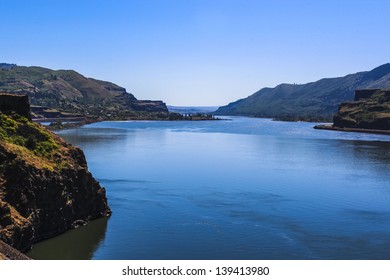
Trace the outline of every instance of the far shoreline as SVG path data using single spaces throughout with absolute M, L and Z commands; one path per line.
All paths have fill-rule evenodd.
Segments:
M 214 121 L 229 120 L 213 116 L 211 117 L 200 115 L 196 115 L 188 117 L 182 115 L 183 118 L 165 118 L 167 119 L 159 118 L 139 118 L 117 119 L 89 119 L 84 117 L 82 118 L 46 118 L 38 119 L 40 118 L 33 119 L 33 122 L 43 125 L 43 123 L 51 123 L 43 126 L 52 131 L 56 131 L 77 128 L 85 125 L 102 122 L 109 121 L 116 121 L 120 122 L 131 121 L 163 121 L 172 122 L 179 121 L 177 122 L 188 121 L 192 121 L 196 122 L 201 121 Z

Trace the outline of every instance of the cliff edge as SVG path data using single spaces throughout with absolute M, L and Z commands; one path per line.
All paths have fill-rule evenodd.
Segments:
M 0 93 L 0 112 L 2 112 L 5 114 L 10 114 L 15 113 L 30 120 L 31 120 L 30 110 L 30 106 L 29 101 L 27 96 L 23 95 L 10 94 Z
M 0 94 L 0 239 L 18 250 L 25 251 L 29 249 L 33 243 L 43 239 L 49 238 L 103 216 L 109 216 L 111 212 L 108 206 L 105 191 L 92 176 L 88 169 L 84 154 L 80 149 L 67 143 L 61 138 L 49 131 L 41 125 L 31 122 L 25 108 L 24 112 L 16 110 L 25 102 L 26 97 Z M 13 100 L 9 104 L 8 100 Z
M 342 103 L 333 119 L 334 125 L 332 126 L 339 128 L 357 128 L 362 129 L 385 130 L 390 130 L 390 89 L 370 89 L 366 90 L 355 90 L 355 99 L 351 102 Z

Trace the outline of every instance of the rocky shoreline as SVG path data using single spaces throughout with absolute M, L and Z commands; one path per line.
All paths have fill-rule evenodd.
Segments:
M 390 89 L 360 89 L 355 91 L 355 101 L 342 103 L 339 107 L 338 111 L 333 118 L 333 124 L 317 125 L 313 128 L 318 129 L 322 129 L 347 132 L 354 132 L 378 134 L 390 135 Z
M 312 128 L 317 129 L 319 129 L 336 131 L 349 132 L 367 133 L 374 134 L 379 134 L 390 135 L 390 131 L 388 130 L 367 129 L 363 128 L 346 128 L 336 127 L 332 125 L 317 125 Z

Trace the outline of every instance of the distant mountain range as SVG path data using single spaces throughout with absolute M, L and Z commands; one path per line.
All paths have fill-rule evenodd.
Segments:
M 322 120 L 327 119 L 331 120 L 333 116 L 342 102 L 354 100 L 354 90 L 362 88 L 368 89 L 379 88 L 390 88 L 390 62 L 367 72 L 360 72 L 342 77 L 334 78 L 326 78 L 318 81 L 305 84 L 281 84 L 273 88 L 264 88 L 256 92 L 248 97 L 231 103 L 225 106 L 220 107 L 215 113 L 219 115 L 236 115 L 260 117 L 265 117 L 288 120 Z
M 110 82 L 97 80 L 92 78 L 88 78 L 72 70 L 55 70 L 39 67 L 30 67 L 18 66 L 14 64 L 0 63 L 0 92 L 10 93 L 25 94 L 29 97 L 34 118 L 53 118 L 57 117 L 82 116 L 87 118 L 100 120 L 105 119 L 132 119 L 155 118 L 163 118 L 167 116 L 168 110 L 165 104 L 161 101 L 138 100 L 124 88 Z

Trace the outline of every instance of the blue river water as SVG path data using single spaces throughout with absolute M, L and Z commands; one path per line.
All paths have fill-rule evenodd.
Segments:
M 84 149 L 90 171 L 107 190 L 108 202 L 114 214 L 109 218 L 97 220 L 85 226 L 35 245 L 28 255 L 37 259 L 272 259 L 390 259 L 390 136 L 358 133 L 348 133 L 313 129 L 314 123 L 294 122 L 279 122 L 266 119 L 230 117 L 220 121 L 184 121 L 174 122 L 152 121 L 104 122 L 58 132 L 64 139 Z

